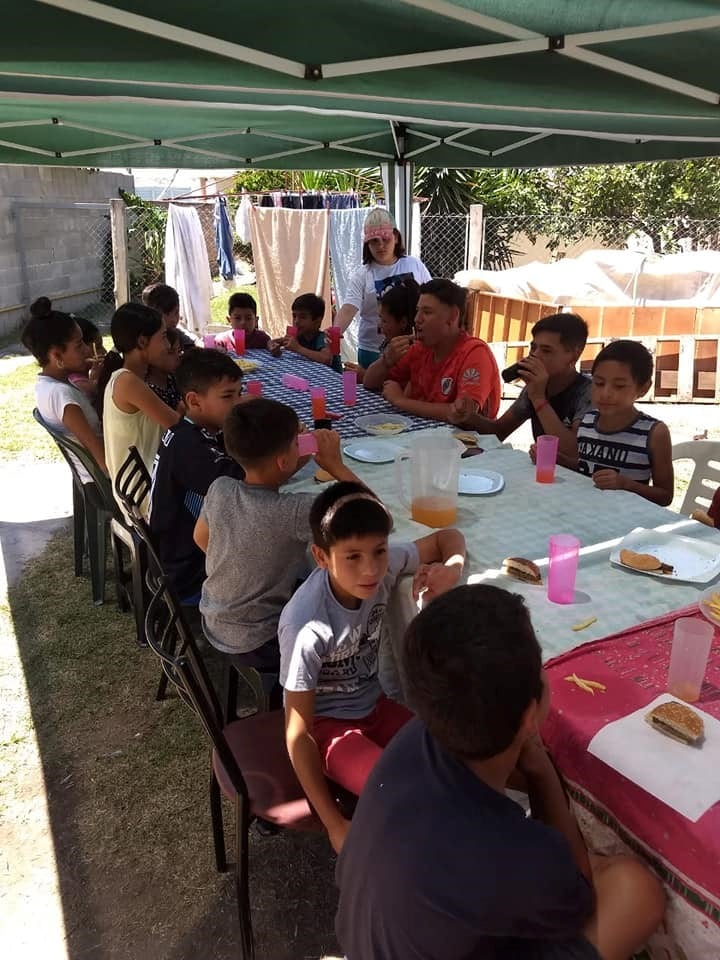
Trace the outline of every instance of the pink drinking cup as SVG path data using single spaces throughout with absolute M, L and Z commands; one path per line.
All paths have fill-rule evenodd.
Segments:
M 547 585 L 547 596 L 550 601 L 559 604 L 571 604 L 574 600 L 575 584 L 579 557 L 580 541 L 574 536 L 561 534 L 549 537 L 549 565 Z
M 559 441 L 558 437 L 551 435 L 542 435 L 537 437 L 536 442 L 536 481 L 540 483 L 552 483 L 554 479 L 558 447 Z
M 312 432 L 305 432 L 298 434 L 298 451 L 301 456 L 314 455 L 318 450 L 316 438 Z

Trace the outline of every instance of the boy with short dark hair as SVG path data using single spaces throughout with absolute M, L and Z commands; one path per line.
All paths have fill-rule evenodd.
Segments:
M 217 346 L 223 349 L 235 351 L 235 342 L 232 331 L 242 329 L 245 333 L 245 349 L 267 349 L 275 356 L 279 355 L 280 351 L 279 345 L 273 341 L 267 333 L 258 327 L 257 308 L 255 299 L 249 294 L 241 292 L 236 292 L 230 296 L 228 304 L 227 322 L 231 326 L 231 331 L 216 336 L 215 341 Z
M 401 960 L 465 960 L 476 957 L 497 960 L 625 960 L 643 945 L 662 920 L 664 901 L 661 884 L 638 860 L 589 855 L 555 769 L 537 732 L 549 708 L 549 692 L 542 675 L 541 652 L 523 598 L 491 585 L 460 586 L 430 603 L 410 624 L 405 639 L 404 661 L 409 703 L 418 712 L 387 748 L 370 776 L 358 804 L 335 873 L 341 892 L 335 928 L 347 960 Z M 531 817 L 504 793 L 510 778 L 522 776 L 530 799 Z
M 530 418 L 534 438 L 541 434 L 554 435 L 559 438 L 559 454 L 569 456 L 573 455 L 575 448 L 575 438 L 579 423 L 590 406 L 590 378 L 576 370 L 577 363 L 586 345 L 588 330 L 586 322 L 578 315 L 571 313 L 558 313 L 541 319 L 533 326 L 530 353 L 519 362 L 518 378 L 526 383 L 517 399 L 501 417 L 493 419 L 473 413 L 468 401 L 461 397 L 455 404 L 450 418 L 452 422 L 484 434 L 494 434 L 502 441 Z
M 168 329 L 176 329 L 180 343 L 181 353 L 198 346 L 198 339 L 192 335 L 179 324 L 180 316 L 180 305 L 179 296 L 176 290 L 167 284 L 161 283 L 153 283 L 144 288 L 141 296 L 143 304 L 157 310 L 161 313 Z
M 280 493 L 280 489 L 308 459 L 300 457 L 297 440 L 300 426 L 295 410 L 274 400 L 259 397 L 241 402 L 227 416 L 224 432 L 227 452 L 244 468 L 245 478 L 221 477 L 210 486 L 194 531 L 195 542 L 206 555 L 207 578 L 203 585 L 200 607 L 205 635 L 214 647 L 237 658 L 237 663 L 269 673 L 279 668 L 278 623 L 283 606 L 289 600 L 298 580 L 308 573 L 307 548 L 311 535 L 309 517 L 314 495 L 303 493 Z M 320 429 L 314 433 L 319 448 L 314 460 L 337 479 L 357 480 L 342 460 L 338 433 Z
M 222 429 L 226 416 L 240 399 L 242 391 L 240 368 L 226 354 L 215 350 L 192 350 L 183 356 L 176 371 L 175 380 L 185 406 L 185 416 L 163 436 L 154 465 L 149 517 L 150 529 L 155 537 L 163 567 L 183 602 L 189 606 L 199 603 L 201 587 L 205 577 L 205 557 L 193 540 L 194 527 L 210 485 L 221 475 L 242 479 L 245 471 L 225 452 Z
M 592 409 L 585 414 L 577 432 L 576 449 L 568 464 L 587 476 L 591 476 L 596 487 L 603 490 L 624 490 L 635 493 L 661 506 L 670 505 L 674 494 L 674 474 L 670 433 L 665 423 L 638 410 L 633 404 L 650 389 L 653 375 L 653 358 L 641 342 L 617 339 L 604 347 L 596 357 L 592 369 Z
M 325 775 L 357 795 L 386 744 L 411 717 L 407 709 L 383 696 L 378 679 L 378 651 L 388 597 L 402 575 L 414 575 L 413 594 L 428 599 L 456 585 L 464 565 L 465 543 L 463 535 L 455 529 L 439 530 L 412 543 L 387 544 L 393 520 L 382 502 L 360 483 L 339 483 L 320 493 L 310 513 L 313 541 L 312 552 L 318 568 L 303 582 L 281 614 L 279 632 L 281 655 L 280 681 L 285 690 L 286 740 L 291 761 L 312 806 L 327 829 L 332 846 L 339 852 L 349 826 L 326 784 Z
M 320 329 L 326 308 L 324 299 L 312 293 L 299 295 L 292 303 L 292 323 L 296 328 L 298 336 L 281 338 L 278 342 L 287 350 L 298 354 L 312 361 L 329 366 L 336 372 L 343 373 L 342 363 L 339 355 L 333 356 L 327 342 L 326 335 Z

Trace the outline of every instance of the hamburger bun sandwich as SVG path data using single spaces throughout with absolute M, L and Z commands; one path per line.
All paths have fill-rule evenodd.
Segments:
M 676 701 L 668 701 L 657 706 L 645 716 L 646 721 L 655 729 L 664 735 L 687 745 L 700 746 L 704 736 L 704 724 L 701 716 L 686 705 Z
M 504 560 L 502 566 L 503 572 L 509 576 L 521 581 L 539 585 L 542 584 L 542 577 L 539 569 L 535 563 L 530 560 L 519 557 L 509 557 Z
M 666 564 L 653 555 L 645 553 L 637 553 L 631 550 L 625 549 L 620 551 L 620 560 L 621 564 L 630 568 L 643 572 L 659 572 L 664 574 L 668 574 L 672 573 L 674 569 L 672 565 Z

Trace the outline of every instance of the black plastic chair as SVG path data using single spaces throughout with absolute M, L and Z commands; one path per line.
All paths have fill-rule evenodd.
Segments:
M 153 592 L 160 580 L 165 575 L 153 535 L 141 511 L 141 507 L 151 487 L 151 478 L 137 449 L 131 445 L 128 457 L 118 472 L 115 484 L 116 492 L 135 535 L 139 570 L 136 575 L 142 578 L 142 590 L 135 586 L 136 569 L 133 565 L 133 593 L 136 612 L 141 609 L 144 621 L 149 592 Z M 267 696 L 259 672 L 251 668 L 230 667 L 226 668 L 226 717 L 228 721 L 236 716 L 239 680 L 249 687 L 257 709 L 268 710 Z M 164 672 L 159 683 L 155 699 L 160 700 L 165 698 L 168 680 Z M 198 612 L 183 603 L 173 591 L 174 598 L 178 606 L 182 607 L 186 617 L 190 610 Z M 145 622 L 139 629 L 145 637 Z
M 145 580 L 147 565 L 147 537 L 138 537 L 133 517 L 137 516 L 142 521 L 142 507 L 149 495 L 151 487 L 151 477 L 136 447 L 130 446 L 128 456 L 118 471 L 115 480 L 115 493 L 124 510 L 123 524 L 135 531 L 136 536 L 132 538 L 131 558 L 132 604 L 135 617 L 138 644 L 145 646 L 145 614 L 148 597 Z
M 181 610 L 165 577 L 160 577 L 148 606 L 146 618 L 146 634 L 149 646 L 161 660 L 164 672 L 177 689 L 180 696 L 196 713 L 213 745 L 210 791 L 210 807 L 216 865 L 220 873 L 227 870 L 226 846 L 222 816 L 222 794 L 233 803 L 235 816 L 235 878 L 243 960 L 252 960 L 255 956 L 249 893 L 249 855 L 248 830 L 254 816 L 288 829 L 317 831 L 322 827 L 311 808 L 297 779 L 287 754 L 284 732 L 284 716 L 282 711 L 262 712 L 243 719 L 225 723 L 220 702 Z
M 35 419 L 52 437 L 71 470 L 73 485 L 73 509 L 74 569 L 76 577 L 83 575 L 83 563 L 86 545 L 93 603 L 97 605 L 104 603 L 105 595 L 107 533 L 110 526 L 112 554 L 115 570 L 116 596 L 119 607 L 124 611 L 129 610 L 128 582 L 129 578 L 123 567 L 120 542 L 128 546 L 133 542 L 130 532 L 124 524 L 112 492 L 109 479 L 86 448 L 65 434 L 48 424 L 36 408 L 32 412 Z M 78 461 L 92 478 L 92 483 L 83 483 L 78 468 Z

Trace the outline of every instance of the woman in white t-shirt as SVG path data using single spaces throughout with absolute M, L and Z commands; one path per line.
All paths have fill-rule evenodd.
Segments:
M 98 380 L 98 402 L 103 424 L 106 463 L 113 487 L 116 475 L 128 456 L 129 446 L 135 446 L 150 474 L 163 431 L 174 426 L 181 416 L 160 399 L 145 382 L 149 366 L 162 366 L 171 350 L 163 318 L 158 311 L 140 303 L 126 303 L 116 310 L 111 321 L 111 331 L 114 347 L 105 357 Z
M 99 419 L 87 396 L 68 381 L 72 374 L 87 376 L 92 348 L 84 342 L 82 330 L 72 315 L 53 310 L 49 298 L 40 297 L 30 307 L 31 318 L 23 330 L 22 341 L 42 368 L 36 384 L 36 401 L 38 411 L 49 426 L 61 433 L 67 434 L 87 449 L 102 470 L 106 470 L 103 442 Z M 92 478 L 81 464 L 75 460 L 82 483 L 91 483 Z
M 378 303 L 383 294 L 398 281 L 411 276 L 419 284 L 427 282 L 431 277 L 425 265 L 417 258 L 405 255 L 403 240 L 389 212 L 380 206 L 368 212 L 364 226 L 363 265 L 352 275 L 345 301 L 337 315 L 336 323 L 344 332 L 358 315 L 358 364 L 365 369 L 379 357 L 383 337 L 379 329 Z

